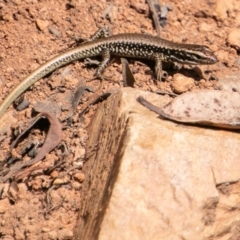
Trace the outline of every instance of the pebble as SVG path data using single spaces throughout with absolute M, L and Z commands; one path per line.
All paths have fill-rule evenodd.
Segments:
M 219 47 L 217 45 L 213 44 L 208 46 L 210 47 L 210 48 L 213 52 L 217 52 L 219 49 Z
M 147 13 L 148 11 L 148 7 L 145 3 L 145 2 L 133 0 L 130 0 L 130 6 L 134 9 L 139 13 Z
M 217 57 L 220 62 L 227 62 L 229 57 L 229 56 L 228 52 L 223 50 L 219 50 L 217 53 Z
M 81 189 L 82 184 L 78 183 L 80 182 L 74 181 L 70 183 L 72 184 L 71 185 L 73 189 L 77 190 Z
M 27 108 L 28 106 L 29 108 L 30 102 L 26 99 L 24 100 L 17 106 L 17 110 L 20 111 L 21 111 Z
M 42 31 L 46 28 L 48 27 L 49 23 L 49 22 L 45 20 L 45 21 L 40 19 L 36 19 L 36 24 L 38 28 Z
M 117 6 L 113 6 L 111 13 L 110 11 L 108 15 L 111 22 L 112 24 L 115 20 L 116 18 L 117 20 L 118 12 L 118 7 Z
M 54 180 L 53 185 L 58 185 L 65 184 L 69 183 L 69 180 L 67 176 L 63 177 L 65 178 L 58 178 Z
M 47 233 L 45 232 L 49 232 L 53 229 L 51 229 L 47 227 L 42 227 L 41 231 Z
M 233 47 L 237 50 L 239 51 L 240 49 L 240 28 L 236 28 L 236 29 L 231 30 L 228 35 L 227 42 Z
M 59 172 L 58 171 L 54 171 L 50 174 L 52 178 L 57 178 L 59 176 Z
M 53 27 L 49 27 L 49 32 L 56 36 L 56 37 L 60 38 L 62 36 L 61 32 L 57 30 L 57 29 Z
M 172 87 L 174 92 L 180 94 L 185 92 L 191 89 L 194 85 L 194 79 L 186 77 L 181 74 L 177 73 L 178 74 L 174 74 L 172 83 Z
M 77 173 L 74 175 L 74 179 L 79 182 L 80 182 L 80 183 L 84 181 L 85 177 L 85 174 L 81 173 Z
M 200 24 L 199 29 L 200 32 L 207 32 L 212 31 L 212 26 L 204 22 Z

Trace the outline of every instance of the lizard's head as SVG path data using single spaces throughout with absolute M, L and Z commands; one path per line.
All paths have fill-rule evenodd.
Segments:
M 209 65 L 218 62 L 218 60 L 216 56 L 214 55 L 213 51 L 210 50 L 210 48 L 204 45 L 188 45 L 183 49 L 181 49 L 171 56 L 171 61 L 183 64 L 196 65 L 200 64 L 204 64 Z

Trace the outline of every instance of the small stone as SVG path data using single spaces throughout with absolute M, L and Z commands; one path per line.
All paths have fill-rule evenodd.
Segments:
M 213 44 L 209 46 L 212 51 L 215 52 L 219 50 L 219 47 L 217 45 Z
M 79 158 L 83 157 L 85 154 L 85 149 L 81 147 L 81 149 L 79 146 L 74 149 L 73 150 L 75 157 L 74 156 L 74 161 L 75 161 Z
M 213 27 L 212 29 L 212 26 L 204 22 L 202 23 L 201 23 L 199 27 L 199 31 L 203 32 L 207 32 L 212 31 Z
M 173 76 L 172 87 L 174 92 L 179 94 L 182 93 L 183 93 L 191 89 L 194 85 L 194 79 L 186 77 L 180 74 L 176 74 Z
M 83 182 L 85 178 L 85 174 L 81 173 L 77 173 L 74 175 L 74 179 L 79 182 Z
M 50 232 L 52 230 L 50 228 L 44 227 L 41 229 L 41 231 L 47 233 L 45 232 Z
M 71 185 L 73 189 L 77 190 L 81 189 L 82 184 L 76 181 L 73 181 L 72 183 L 71 181 Z
M 49 22 L 45 20 L 45 21 L 40 19 L 36 19 L 36 24 L 39 29 L 39 30 L 43 31 L 44 29 L 48 27 L 49 23 Z
M 78 166 L 79 168 L 79 169 L 83 167 L 83 161 L 74 161 L 73 164 L 73 166 Z
M 56 36 L 56 37 L 60 38 L 62 36 L 61 32 L 57 30 L 57 29 L 53 27 L 49 27 L 49 32 Z
M 17 105 L 17 110 L 20 111 L 25 110 L 28 106 L 29 108 L 30 102 L 26 99 L 24 99 L 21 103 Z
M 217 53 L 217 57 L 220 62 L 227 62 L 229 58 L 229 53 L 228 52 L 223 50 L 219 50 Z
M 58 171 L 54 171 L 50 174 L 52 178 L 54 178 L 58 177 L 59 173 Z
M 64 180 L 58 178 L 54 180 L 53 185 L 57 185 L 64 184 Z
M 229 32 L 227 42 L 233 47 L 237 50 L 239 51 L 240 49 L 240 30 L 239 28 L 235 28 L 237 29 L 234 29 Z
M 109 11 L 108 16 L 110 20 L 111 23 L 113 23 L 117 17 L 118 15 L 118 7 L 116 6 L 112 6 L 111 11 Z
M 65 177 L 61 179 L 59 178 L 55 179 L 53 183 L 55 185 L 60 185 L 69 183 L 69 179 L 66 175 Z
M 146 1 L 141 1 L 131 0 L 130 2 L 130 6 L 134 9 L 139 13 L 147 13 L 149 8 L 148 7 L 146 3 L 144 2 Z

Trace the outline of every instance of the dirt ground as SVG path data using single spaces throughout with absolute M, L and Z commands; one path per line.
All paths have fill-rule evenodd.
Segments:
M 112 30 L 114 34 L 121 33 L 139 33 L 156 35 L 148 5 L 142 0 L 89 1 L 71 0 L 1 0 L 0 5 L 0 101 L 2 101 L 14 87 L 36 68 L 54 56 L 66 50 L 75 44 L 75 40 L 81 38 L 88 38 L 101 27 L 107 24 Z M 85 145 L 88 137 L 87 132 L 87 127 L 98 105 L 91 106 L 85 114 L 79 118 L 79 114 L 85 104 L 90 98 L 93 93 L 85 92 L 70 122 L 65 121 L 70 115 L 66 108 L 62 107 L 59 116 L 63 126 L 63 140 L 42 162 L 45 171 L 36 171 L 31 176 L 14 186 L 8 182 L 0 184 L 0 239 L 71 239 L 74 225 L 76 220 L 81 198 L 81 189 L 84 179 L 84 175 L 81 171 L 81 167 L 84 161 Z M 240 1 L 229 0 L 226 6 L 223 1 L 211 0 L 182 1 L 174 0 L 161 3 L 171 5 L 171 11 L 168 12 L 166 26 L 161 29 L 161 37 L 177 42 L 201 44 L 209 46 L 215 53 L 220 61 L 213 65 L 194 68 L 187 66 L 180 70 L 181 74 L 192 79 L 192 85 L 185 90 L 208 89 L 220 89 L 218 80 L 231 73 L 237 72 L 240 64 L 239 50 L 229 39 L 229 35 L 236 29 L 240 27 L 240 7 Z M 82 60 L 59 69 L 49 76 L 39 81 L 23 95 L 30 103 L 29 107 L 18 112 L 13 104 L 7 111 L 4 124 L 0 125 L 0 160 L 4 159 L 15 137 L 35 114 L 32 107 L 48 99 L 63 103 L 79 85 L 87 85 L 97 89 L 100 83 L 98 80 L 86 83 L 94 74 L 95 66 L 86 66 Z M 167 80 L 156 83 L 153 71 L 153 64 L 146 62 L 142 63 L 130 59 L 130 67 L 136 80 L 135 87 L 148 91 L 154 91 L 159 90 L 177 93 L 177 86 L 171 82 L 178 70 L 169 69 Z M 21 155 L 19 151 L 31 143 L 37 148 L 41 147 L 48 128 L 47 121 L 40 121 L 38 125 L 20 142 L 18 147 L 14 152 L 15 156 Z M 101 89 L 102 93 L 122 87 L 122 67 L 118 58 L 106 70 L 104 74 L 111 77 L 113 81 L 104 81 Z M 32 157 L 25 153 L 21 160 L 26 161 Z M 48 173 L 45 169 L 58 165 Z

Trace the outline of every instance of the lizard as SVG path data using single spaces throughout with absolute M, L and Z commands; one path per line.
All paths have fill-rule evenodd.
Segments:
M 103 79 L 102 74 L 110 60 L 111 56 L 138 58 L 143 59 L 147 59 L 155 61 L 155 70 L 158 80 L 161 80 L 162 74 L 162 61 L 192 65 L 208 65 L 218 62 L 217 58 L 208 46 L 202 45 L 179 43 L 173 42 L 165 39 L 150 35 L 131 33 L 127 33 L 112 35 L 110 35 L 108 27 L 103 27 L 93 35 L 93 37 L 78 46 L 60 54 L 54 57 L 39 67 L 19 83 L 3 101 L 0 105 L 0 118 L 15 99 L 27 90 L 32 85 L 39 80 L 55 70 L 74 61 L 99 55 L 102 56 L 102 61 L 97 68 L 93 77 L 93 79 L 98 78 Z

